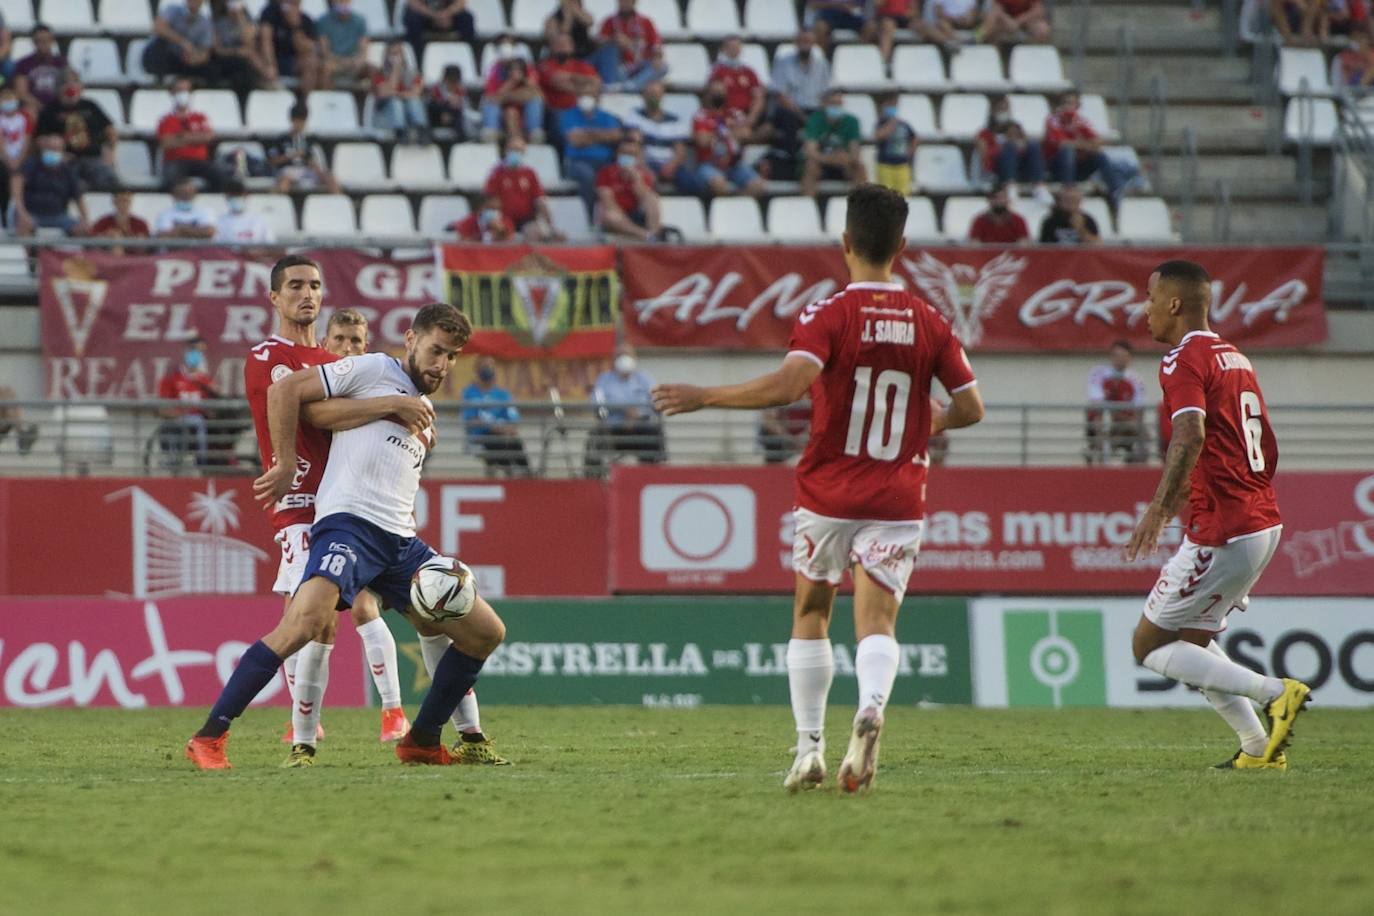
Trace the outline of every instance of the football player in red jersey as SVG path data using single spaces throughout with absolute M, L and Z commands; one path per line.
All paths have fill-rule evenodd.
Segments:
M 873 782 L 883 717 L 900 661 L 894 626 L 923 532 L 928 440 L 932 433 L 974 424 L 983 417 L 983 404 L 964 350 L 945 319 L 930 305 L 892 280 L 892 263 L 902 250 L 907 205 L 902 195 L 875 184 L 863 184 L 850 191 L 843 246 L 851 283 L 837 294 L 805 307 L 798 317 L 788 354 L 778 370 L 741 384 L 706 388 L 673 384 L 654 388 L 654 407 L 671 416 L 709 407 L 756 409 L 788 405 L 809 392 L 814 409 L 811 434 L 796 472 L 797 498 L 793 552 L 796 581 L 792 635 L 787 655 L 791 699 L 798 733 L 797 755 L 783 785 L 790 791 L 815 787 L 825 779 L 823 723 L 835 663 L 828 630 L 834 598 L 847 568 L 853 576 L 859 701 L 848 750 L 838 773 L 841 788 L 853 793 Z M 930 397 L 932 379 L 937 377 L 952 399 L 946 408 Z
M 1295 679 L 1266 677 L 1230 660 L 1214 638 L 1225 629 L 1229 611 L 1246 609 L 1249 593 L 1277 549 L 1282 525 L 1271 482 L 1279 453 L 1254 369 L 1244 354 L 1209 329 L 1208 316 L 1212 296 L 1210 276 L 1198 263 L 1174 259 L 1161 265 L 1148 280 L 1147 324 L 1152 338 L 1173 347 L 1162 359 L 1159 378 L 1164 397 L 1161 408 L 1171 419 L 1172 432 L 1160 483 L 1124 551 L 1128 560 L 1154 551 L 1164 526 L 1188 503 L 1190 512 L 1181 547 L 1163 568 L 1151 592 L 1132 640 L 1136 662 L 1159 674 L 1197 688 L 1240 737 L 1241 749 L 1217 768 L 1286 768 L 1284 749 L 1292 738 L 1292 724 L 1308 700 L 1309 687 Z M 1267 735 L 1250 701 L 1266 704 L 1272 730 Z

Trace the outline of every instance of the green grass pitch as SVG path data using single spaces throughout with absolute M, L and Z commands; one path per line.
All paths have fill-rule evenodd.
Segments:
M 326 710 L 327 737 L 313 770 L 280 771 L 282 711 L 252 711 L 232 732 L 230 773 L 198 773 L 182 758 L 181 744 L 198 723 L 198 711 L 0 711 L 0 914 L 205 914 L 530 914 L 988 913 L 1083 914 L 1374 913 L 1374 713 L 1316 708 L 1300 721 L 1289 772 L 1216 772 L 1207 768 L 1234 750 L 1225 724 L 1206 711 L 890 709 L 876 788 L 866 797 L 846 797 L 833 788 L 791 797 L 780 788 L 792 731 L 788 709 L 771 707 L 647 710 L 635 708 L 487 708 L 484 723 L 516 765 L 509 768 L 407 768 L 378 742 L 375 711 Z M 831 773 L 843 752 L 849 709 L 833 708 L 829 726 Z

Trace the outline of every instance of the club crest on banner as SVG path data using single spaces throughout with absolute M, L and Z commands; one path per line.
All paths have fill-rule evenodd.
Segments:
M 95 322 L 106 300 L 109 283 L 98 279 L 98 269 L 93 262 L 85 258 L 73 257 L 63 262 L 62 273 L 51 280 L 52 290 L 64 322 L 72 340 L 74 352 L 78 357 L 84 355 L 86 345 Z
M 568 274 L 549 258 L 538 252 L 532 252 L 508 268 L 507 276 L 510 283 L 513 319 L 517 336 L 528 337 L 527 342 L 540 347 L 552 346 L 564 337 L 570 328 L 566 316 L 568 297 L 563 293 Z
M 962 342 L 971 347 L 976 346 L 983 336 L 983 322 L 992 316 L 1007 298 L 1027 264 L 1027 260 L 1007 252 L 999 255 L 978 269 L 963 263 L 947 264 L 927 252 L 921 252 L 916 258 L 904 257 L 903 264 L 921 294 L 948 319 Z

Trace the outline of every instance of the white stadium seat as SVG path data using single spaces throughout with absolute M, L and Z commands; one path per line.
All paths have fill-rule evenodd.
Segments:
M 692 35 L 707 39 L 720 38 L 741 33 L 742 29 L 736 0 L 687 0 L 685 21 L 687 30 Z
M 892 63 L 892 82 L 901 88 L 915 90 L 944 92 L 951 88 L 939 50 L 933 45 L 901 45 L 895 48 Z
M 663 45 L 664 60 L 668 68 L 666 82 L 670 85 L 698 89 L 704 87 L 710 68 L 710 61 L 706 50 L 702 45 L 695 43 L 678 43 Z
M 439 147 L 433 144 L 418 146 L 398 144 L 392 149 L 389 173 L 393 182 L 408 190 L 428 191 L 433 190 L 447 190 L 449 186 Z
M 124 60 L 124 73 L 126 80 L 130 83 L 138 85 L 151 85 L 155 80 L 145 71 L 142 65 L 142 57 L 143 51 L 149 39 L 145 38 L 134 38 L 129 44 L 126 50 Z
M 1082 205 L 1083 212 L 1092 217 L 1098 226 L 1100 236 L 1105 240 L 1116 238 L 1114 222 L 1110 209 L 1106 200 L 1100 197 L 1084 197 Z
M 767 52 L 764 46 L 760 44 L 750 42 L 741 44 L 741 55 L 740 59 L 743 64 L 754 71 L 762 83 L 766 86 L 770 84 L 771 66 Z
M 133 193 L 131 201 L 131 212 L 148 222 L 151 227 L 159 214 L 171 207 L 172 199 L 170 194 L 155 192 L 147 192 L 143 193 Z
M 130 126 L 138 132 L 154 133 L 161 119 L 172 111 L 173 107 L 169 91 L 159 89 L 139 89 L 134 91 L 131 97 L 128 118 Z
M 940 132 L 937 126 L 934 109 L 929 96 L 921 94 L 904 94 L 899 97 L 898 106 L 898 117 L 905 122 L 916 132 L 918 139 L 924 141 L 940 137 Z
M 1290 98 L 1287 104 L 1284 123 L 1284 134 L 1286 142 L 1295 143 L 1309 141 L 1314 144 L 1323 146 L 1330 145 L 1337 131 L 1337 113 L 1333 101 L 1329 99 L 1319 99 L 1307 100 L 1299 98 Z
M 122 35 L 150 35 L 153 29 L 153 21 L 150 6 L 147 0 L 104 0 L 100 5 L 98 22 L 101 31 Z
M 296 102 L 296 96 L 288 90 L 253 90 L 248 96 L 246 105 L 245 118 L 247 128 L 252 134 L 270 136 L 286 134 L 290 128 L 289 112 Z
M 247 195 L 247 210 L 264 218 L 278 238 L 294 235 L 297 231 L 297 219 L 294 205 L 289 195 L 274 193 L 261 193 Z
M 557 0 L 513 0 L 511 12 L 511 31 L 524 38 L 542 38 L 545 20 L 558 6 Z
M 919 188 L 924 192 L 964 194 L 969 192 L 971 188 L 962 151 L 958 146 L 939 144 L 921 144 L 917 149 L 915 167 L 915 180 Z
M 886 76 L 884 64 L 877 46 L 867 44 L 837 45 L 831 63 L 831 85 L 847 89 L 875 91 L 888 88 L 891 83 Z
M 107 192 L 100 192 L 86 191 L 81 194 L 82 201 L 92 222 L 97 221 L 105 215 L 113 211 L 112 194 Z
M 353 93 L 347 91 L 317 90 L 310 93 L 306 99 L 309 110 L 307 129 L 311 134 L 334 137 L 359 135 L 361 131 L 357 104 Z
M 940 108 L 940 126 L 942 134 L 950 139 L 958 141 L 970 141 L 986 126 L 989 110 L 989 102 L 987 96 L 981 94 L 949 93 L 942 98 Z
M 745 0 L 744 11 L 744 32 L 752 37 L 766 39 L 795 38 L 799 30 L 795 4 L 789 2 L 780 4 L 777 0 Z
M 847 210 L 847 196 L 836 195 L 829 198 L 825 207 L 824 229 L 825 235 L 834 239 L 840 238 L 845 229 Z
M 1180 238 L 1173 229 L 1171 215 L 1165 202 L 1159 198 L 1128 198 L 1122 199 L 1118 212 L 1118 234 L 1124 240 L 1135 242 L 1175 242 Z
M 1041 225 L 1051 210 L 1051 204 L 1032 197 L 1022 196 L 1011 202 L 1011 210 L 1021 215 L 1027 224 L 1032 240 L 1038 239 Z M 1099 230 L 1106 231 L 1110 229 L 1110 224 L 1105 229 L 1099 220 Z M 1083 208 L 1087 210 L 1086 200 Z
M 158 180 L 152 171 L 152 161 L 147 144 L 140 140 L 125 140 L 120 141 L 116 147 L 115 158 L 116 173 L 121 184 L 134 188 L 152 188 L 157 186 Z
M 241 133 L 244 127 L 237 95 L 233 91 L 225 89 L 197 89 L 192 92 L 191 109 L 205 115 L 210 122 L 213 130 L 216 134 Z
M 1081 98 L 1080 113 L 1101 136 L 1104 140 L 1111 141 L 1119 137 L 1118 131 L 1112 127 L 1104 97 L 1098 94 L 1083 94 Z
M 387 176 L 381 148 L 377 143 L 368 141 L 338 143 L 334 148 L 331 169 L 334 176 L 342 186 L 351 189 L 389 188 L 394 184 Z
M 472 191 L 481 190 L 485 185 L 488 175 L 498 162 L 499 155 L 497 145 L 492 143 L 464 143 L 451 146 L 449 161 L 449 182 L 458 189 Z
M 690 130 L 690 123 L 701 106 L 699 97 L 692 93 L 666 93 L 663 98 L 662 105 L 665 112 L 672 114 L 686 121 Z
M 35 24 L 33 6 L 30 0 L 0 0 L 0 13 L 3 17 L 7 28 L 14 34 L 27 33 L 31 32 Z M 11 59 L 18 60 L 21 55 L 12 52 Z
M 963 196 L 952 196 L 945 199 L 942 224 L 944 235 L 954 241 L 968 240 L 971 226 L 974 218 L 988 207 L 985 197 Z M 1035 232 L 1035 227 L 1032 227 L 1032 236 Z
M 865 140 L 871 139 L 877 120 L 877 112 L 875 103 L 871 95 L 846 93 L 843 97 L 843 106 L 848 113 L 852 114 L 858 119 L 861 138 Z
M 928 196 L 907 197 L 908 213 L 904 232 L 906 239 L 925 240 L 939 240 L 941 236 L 932 200 Z
M 595 238 L 595 234 L 590 224 L 586 208 L 580 197 L 574 196 L 550 196 L 546 198 L 548 203 L 554 226 L 568 237 L 569 241 L 585 241 Z
M 11 45 L 10 60 L 17 62 L 28 56 L 34 52 L 34 45 L 32 39 L 27 35 L 14 35 Z
M 1008 96 L 1011 118 L 1021 125 L 1029 139 L 1038 140 L 1043 139 L 1045 122 L 1051 111 L 1048 100 L 1043 95 L 1027 94 L 1013 94 Z
M 301 233 L 308 236 L 336 237 L 357 235 L 358 229 L 352 199 L 344 194 L 313 194 L 306 197 L 301 216 Z
M 499 59 L 500 50 L 496 42 L 488 42 L 483 49 L 480 61 L 480 67 L 483 78 L 489 72 Z M 523 58 L 533 70 L 535 63 L 531 49 L 526 43 L 518 41 L 514 43 L 516 56 Z
M 38 20 L 52 28 L 54 32 L 60 35 L 91 34 L 98 32 L 91 0 L 38 0 Z
M 643 100 L 641 96 L 631 93 L 605 93 L 600 97 L 599 107 L 622 121 L 634 110 L 643 106 Z
M 440 80 L 445 67 L 452 64 L 458 65 L 461 69 L 465 85 L 482 86 L 484 73 L 479 72 L 471 47 L 467 43 L 459 42 L 438 41 L 426 43 L 420 69 L 425 83 L 431 84 Z
M 494 37 L 509 30 L 503 0 L 468 0 L 467 7 L 474 17 L 474 24 L 477 34 L 484 37 Z M 404 5 L 403 0 L 395 5 L 399 7 Z
M 757 202 L 750 196 L 726 196 L 713 199 L 710 206 L 709 221 L 710 236 L 716 239 L 743 240 L 756 242 L 764 235 L 763 224 Z
M 124 72 L 117 45 L 113 39 L 83 37 L 74 39 L 70 42 L 66 56 L 69 65 L 79 73 L 84 83 L 88 85 L 122 85 L 125 81 Z
M 448 226 L 466 217 L 471 212 L 469 202 L 464 195 L 432 194 L 424 196 L 421 200 L 419 214 L 419 232 L 427 237 L 440 236 L 448 233 Z
M 545 144 L 528 144 L 526 154 L 526 164 L 535 171 L 547 194 L 565 189 L 570 190 L 574 187 L 572 182 L 563 182 L 558 152 L 553 146 Z
M 806 240 L 823 238 L 825 234 L 821 226 L 816 202 L 812 198 L 804 196 L 778 196 L 771 199 L 768 204 L 767 220 L 769 235 L 779 239 L 797 239 Z
M 1062 62 L 1057 48 L 1052 45 L 1035 45 L 1024 44 L 1013 47 L 1009 61 L 1009 78 L 1015 87 L 1023 90 L 1056 92 L 1070 88 L 1072 84 L 1064 76 Z
M 696 197 L 668 196 L 661 199 L 663 225 L 673 227 L 679 230 L 687 241 L 703 241 L 709 238 L 706 227 L 705 210 L 701 200 Z
M 677 0 L 639 0 L 636 4 L 636 12 L 651 19 L 663 40 L 675 40 L 693 37 L 684 27 L 681 11 Z
M 368 62 L 373 67 L 380 69 L 384 66 L 387 47 L 386 42 L 369 42 L 366 54 Z M 407 43 L 402 45 L 403 52 L 408 66 L 418 69 L 419 65 L 413 47 Z
M 396 33 L 387 10 L 387 0 L 353 0 L 352 7 L 355 14 L 363 17 L 370 37 L 384 39 Z
M 1307 89 L 1310 93 L 1320 95 L 1330 95 L 1332 90 L 1329 80 L 1329 70 L 1322 50 L 1315 48 L 1292 48 L 1284 47 L 1279 50 L 1278 75 L 1279 90 L 1285 95 L 1295 95 L 1300 92 L 1303 79 L 1307 81 Z
M 962 48 L 952 56 L 950 67 L 950 80 L 961 90 L 995 91 L 1007 91 L 1010 87 L 1003 73 L 1003 67 L 999 51 L 994 45 L 970 45 Z
M 360 230 L 366 236 L 412 236 L 416 231 L 414 215 L 409 199 L 403 194 L 370 194 L 362 199 L 360 210 Z
M 87 88 L 83 90 L 83 97 L 97 104 L 117 128 L 122 128 L 126 124 L 123 100 L 118 90 L 106 88 Z

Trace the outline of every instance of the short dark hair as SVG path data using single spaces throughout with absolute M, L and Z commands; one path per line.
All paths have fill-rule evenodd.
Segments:
M 1011 183 L 1007 181 L 997 180 L 993 185 L 988 193 L 989 197 L 998 193 L 1010 191 Z
M 270 275 L 270 288 L 272 292 L 280 291 L 285 279 L 285 273 L 289 268 L 299 266 L 309 266 L 314 268 L 323 275 L 318 263 L 310 258 L 300 254 L 290 254 L 281 258 L 273 265 Z
M 1124 350 L 1128 353 L 1134 354 L 1133 348 L 1130 342 L 1124 339 L 1118 339 L 1112 343 L 1109 349 L 1115 349 L 1119 348 Z
M 1182 259 L 1175 259 L 1164 262 L 1157 267 L 1155 272 L 1159 275 L 1160 282 L 1172 282 L 1177 284 L 1183 294 L 1179 297 L 1191 305 L 1198 306 L 1205 305 L 1210 290 L 1211 278 L 1203 267 L 1195 262 Z
M 418 336 L 432 329 L 437 329 L 453 335 L 458 338 L 458 343 L 460 347 L 466 344 L 471 337 L 472 329 L 469 320 L 457 307 L 447 303 L 432 302 L 420 308 L 412 323 L 411 328 Z
M 444 66 L 441 78 L 447 80 L 453 79 L 461 81 L 463 77 L 461 67 L 455 64 L 451 64 Z
M 289 111 L 289 120 L 308 120 L 309 110 L 306 104 L 298 102 L 291 107 Z
M 884 186 L 872 183 L 863 183 L 849 192 L 847 200 L 846 229 L 851 247 L 856 255 L 866 262 L 877 265 L 887 264 L 895 256 L 903 238 L 909 205 L 901 194 Z

